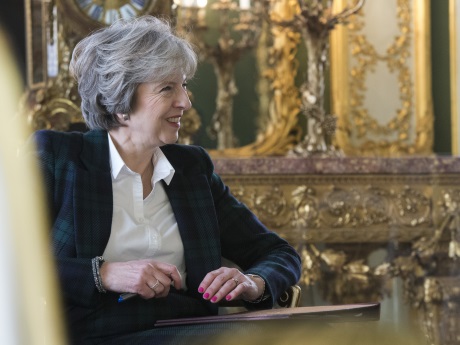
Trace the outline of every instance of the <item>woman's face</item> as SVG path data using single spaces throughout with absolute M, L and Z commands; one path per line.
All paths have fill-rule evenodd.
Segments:
M 127 124 L 131 132 L 132 139 L 141 141 L 143 145 L 154 146 L 161 146 L 167 144 L 175 143 L 178 138 L 178 132 L 180 128 L 180 121 L 184 111 L 190 109 L 191 105 L 187 92 L 185 76 L 177 76 L 160 83 L 154 82 L 140 84 L 135 92 L 133 109 L 130 113 L 130 119 Z

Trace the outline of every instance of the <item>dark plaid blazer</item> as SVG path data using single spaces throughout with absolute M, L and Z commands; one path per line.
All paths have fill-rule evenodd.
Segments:
M 247 304 L 253 308 L 270 308 L 285 289 L 297 282 L 300 276 L 300 259 L 296 251 L 277 235 L 269 230 L 241 203 L 232 196 L 228 188 L 213 171 L 212 161 L 204 150 L 198 146 L 166 145 L 161 148 L 175 169 L 175 174 L 169 186 L 164 185 L 177 221 L 184 248 L 187 276 L 187 291 L 172 291 L 167 298 L 146 300 L 136 298 L 117 304 L 118 293 L 100 294 L 95 287 L 91 264 L 91 259 L 102 254 L 110 236 L 113 206 L 113 200 L 107 131 L 91 131 L 87 133 L 67 133 L 51 131 L 38 131 L 35 135 L 41 165 L 50 206 L 52 230 L 52 244 L 63 294 L 63 299 L 71 337 L 78 339 L 114 336 L 149 329 L 157 319 L 217 314 L 217 306 L 203 299 L 197 291 L 199 284 L 207 273 L 221 266 L 221 258 L 225 257 L 240 266 L 245 273 L 259 274 L 267 283 L 266 288 L 272 298 L 259 304 Z

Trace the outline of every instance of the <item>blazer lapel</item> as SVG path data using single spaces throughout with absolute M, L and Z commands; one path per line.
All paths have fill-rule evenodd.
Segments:
M 74 183 L 74 202 L 75 224 L 77 231 L 76 236 L 78 255 L 84 257 L 93 257 L 102 254 L 109 239 L 111 228 L 113 209 L 113 193 L 112 189 L 107 132 L 103 131 L 90 131 L 83 136 L 82 147 L 80 158 L 82 164 L 77 168 Z
M 183 162 L 180 156 L 175 153 L 171 154 L 169 148 L 161 148 L 175 169 L 175 174 L 169 186 L 165 185 L 165 189 L 172 207 L 180 232 L 184 247 L 184 252 L 187 271 L 187 286 L 192 294 L 198 294 L 197 289 L 202 280 L 207 273 L 220 267 L 221 263 L 221 255 L 217 220 L 214 211 L 214 204 L 208 181 L 204 173 L 189 170 L 185 171 Z

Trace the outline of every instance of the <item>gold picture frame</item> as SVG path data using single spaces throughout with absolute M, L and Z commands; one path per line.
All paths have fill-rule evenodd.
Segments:
M 457 156 L 460 152 L 460 143 L 458 137 L 460 132 L 459 127 L 460 125 L 458 104 L 460 88 L 458 84 L 460 82 L 458 74 L 458 68 L 460 56 L 458 52 L 460 45 L 460 20 L 459 22 L 460 14 L 460 0 L 449 0 L 449 30 L 450 62 L 450 73 L 451 77 L 450 81 L 451 91 L 451 133 L 452 139 L 451 143 L 452 154 Z
M 32 90 L 45 87 L 48 79 L 47 76 L 47 60 L 46 56 L 47 48 L 47 30 L 46 19 L 49 11 L 48 10 L 49 3 L 45 1 L 30 0 L 26 0 L 25 3 L 26 29 L 27 72 L 28 88 Z

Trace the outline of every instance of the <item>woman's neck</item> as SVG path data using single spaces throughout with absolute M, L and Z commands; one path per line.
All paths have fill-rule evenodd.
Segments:
M 117 150 L 127 167 L 133 171 L 138 173 L 142 176 L 148 175 L 152 176 L 153 172 L 153 166 L 152 159 L 155 148 L 143 146 L 142 144 L 134 142 L 130 138 L 123 135 L 120 135 L 118 131 L 110 131 L 109 133 L 114 144 Z

